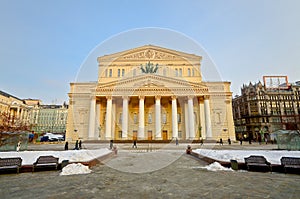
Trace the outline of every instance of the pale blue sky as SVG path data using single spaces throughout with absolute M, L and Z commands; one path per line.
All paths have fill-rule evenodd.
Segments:
M 121 0 L 94 1 L 88 0 L 0 0 L 0 89 L 20 98 L 38 98 L 47 103 L 68 101 L 69 82 L 74 82 L 81 65 L 92 50 L 98 45 L 112 36 L 132 29 L 148 27 L 156 27 L 180 32 L 202 45 L 216 64 L 222 80 L 232 82 L 232 90 L 234 94 L 240 94 L 240 88 L 243 83 L 256 82 L 262 79 L 262 75 L 287 75 L 292 83 L 300 79 L 299 55 L 300 51 L 300 1 L 296 0 L 202 0 L 186 1 L 166 0 L 153 0 L 149 1 Z M 97 64 L 96 60 L 88 66 L 97 71 Z M 203 65 L 203 70 L 207 67 Z

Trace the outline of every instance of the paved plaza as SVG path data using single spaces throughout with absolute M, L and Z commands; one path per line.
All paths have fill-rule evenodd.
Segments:
M 91 174 L 64 176 L 59 175 L 60 171 L 47 171 L 43 172 L 12 174 L 4 174 L 0 175 L 0 198 L 101 198 L 299 198 L 300 190 L 300 175 L 291 174 L 275 173 L 248 172 L 244 171 L 219 171 L 215 172 L 200 168 L 208 164 L 207 163 L 186 154 L 184 150 L 187 144 L 179 144 L 179 146 L 171 145 L 162 150 L 155 150 L 162 147 L 161 145 L 138 144 L 139 149 L 132 149 L 130 144 L 117 144 L 119 149 L 118 155 L 106 160 L 104 164 L 93 166 Z M 230 149 L 270 149 L 277 147 L 274 145 L 259 145 L 255 143 L 251 145 L 246 145 L 241 146 L 236 143 L 232 145 L 214 146 L 206 144 L 201 147 L 208 147 Z M 64 144 L 29 145 L 27 150 L 61 150 Z M 83 146 L 89 149 L 109 146 L 105 143 L 83 144 Z M 193 145 L 193 149 L 201 146 Z

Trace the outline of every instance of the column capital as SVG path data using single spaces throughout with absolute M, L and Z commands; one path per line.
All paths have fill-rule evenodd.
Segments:
M 161 96 L 157 95 L 159 96 L 155 96 L 156 101 L 157 100 L 160 100 L 161 98 Z
M 203 96 L 204 98 L 204 100 L 209 100 L 210 98 L 210 96 L 208 95 Z
M 143 99 L 144 101 L 145 97 L 146 96 L 141 95 L 140 94 L 139 99 Z
M 193 99 L 194 99 L 194 96 L 187 96 L 188 98 L 188 100 Z
M 107 101 L 108 100 L 112 100 L 112 96 L 106 96 Z
M 204 101 L 204 96 L 198 96 L 197 99 L 198 97 L 198 102 L 201 103 Z
M 125 100 L 129 100 L 131 98 L 128 96 L 122 96 L 123 101 L 125 98 Z
M 172 100 L 177 99 L 177 96 L 174 95 L 172 96 L 171 97 Z

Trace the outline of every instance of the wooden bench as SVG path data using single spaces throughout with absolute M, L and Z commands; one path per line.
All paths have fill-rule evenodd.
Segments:
M 17 173 L 19 173 L 19 170 L 22 164 L 22 159 L 19 157 L 16 157 L 12 158 L 0 158 L 0 169 L 17 169 Z
M 32 171 L 34 171 L 35 168 L 42 167 L 55 167 L 56 171 L 57 169 L 59 164 L 58 161 L 60 159 L 52 156 L 41 156 L 36 160 L 37 161 L 33 163 Z
M 268 162 L 264 156 L 257 156 L 254 155 L 244 158 L 245 159 L 245 163 L 247 167 L 248 170 L 250 170 L 254 168 L 263 168 L 267 170 L 268 171 L 272 171 L 271 164 L 272 163 Z
M 288 169 L 293 170 L 300 169 L 300 158 L 294 157 L 282 157 L 281 160 L 281 164 L 284 169 L 284 172 L 287 173 L 287 170 L 290 170 Z

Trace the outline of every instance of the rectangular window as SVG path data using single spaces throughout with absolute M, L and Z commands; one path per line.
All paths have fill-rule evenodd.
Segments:
M 180 67 L 179 72 L 179 76 L 182 77 L 182 69 Z
M 122 69 L 122 77 L 124 77 L 125 73 L 125 69 Z
M 120 77 L 120 69 L 118 69 L 118 77 Z
M 109 69 L 109 77 L 112 77 L 112 69 Z
M 177 78 L 178 74 L 178 69 L 176 67 L 175 71 L 175 75 Z

